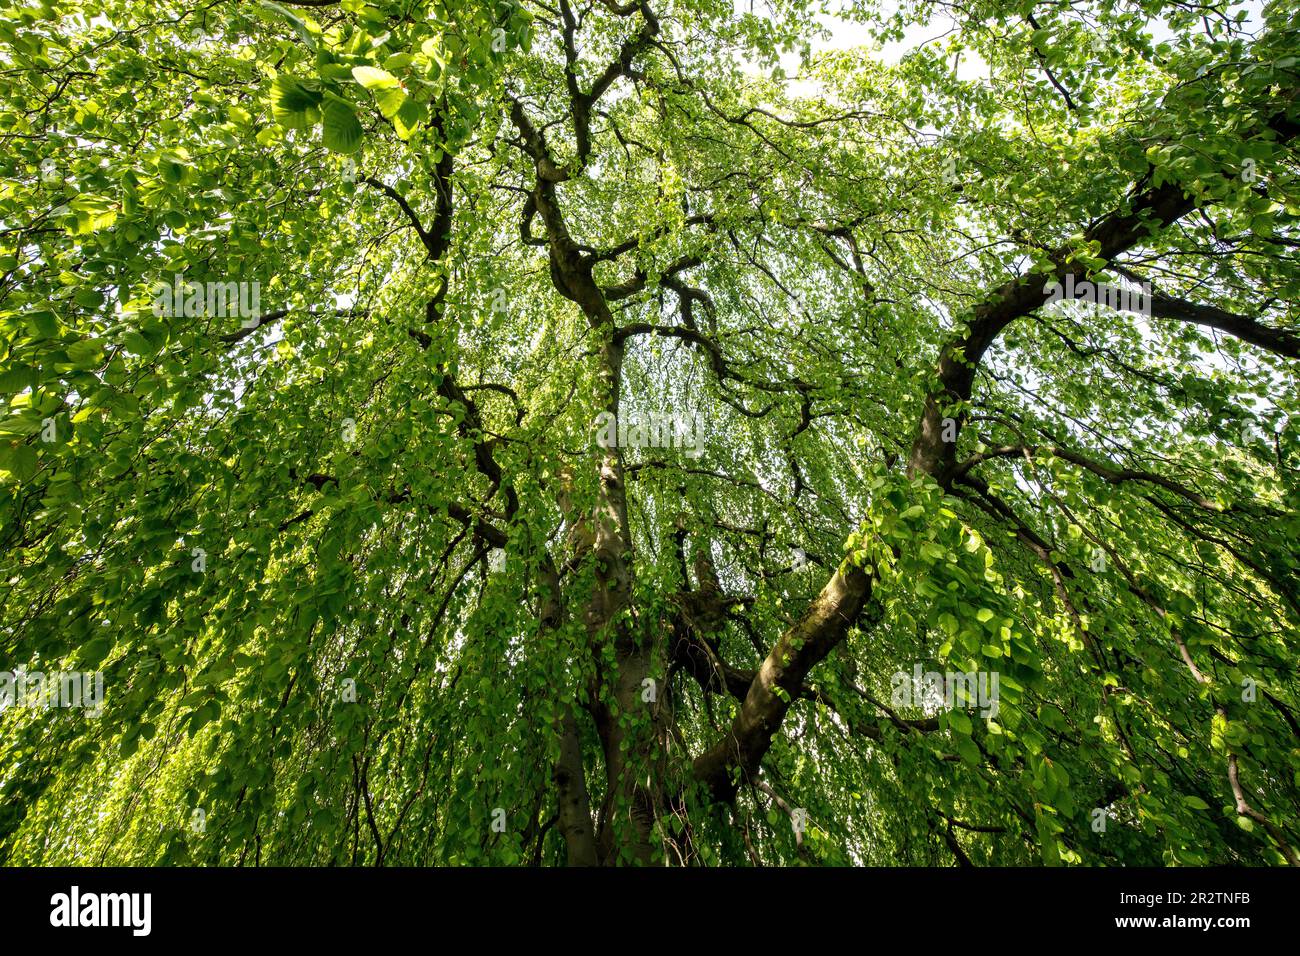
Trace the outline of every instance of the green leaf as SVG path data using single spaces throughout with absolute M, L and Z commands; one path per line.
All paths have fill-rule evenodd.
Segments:
M 402 89 L 391 89 L 377 95 L 377 104 L 382 115 L 386 118 L 391 120 L 395 118 L 407 101 L 407 94 Z
M 33 336 L 44 338 L 56 338 L 59 333 L 59 323 L 57 318 L 52 312 L 44 310 L 28 313 L 24 318 Z
M 358 66 L 351 69 L 352 76 L 363 87 L 373 92 L 380 92 L 400 89 L 400 84 L 396 77 L 384 70 L 370 66 Z
M 970 718 L 965 711 L 958 709 L 954 709 L 948 713 L 947 717 L 949 726 L 961 734 L 970 735 L 972 728 L 972 724 Z M 976 750 L 977 759 L 978 761 L 978 750 Z
M 424 104 L 415 101 L 408 98 L 404 100 L 393 119 L 399 136 L 403 139 L 408 139 L 416 129 L 427 119 L 428 111 Z
M 0 370 L 0 393 L 16 393 L 31 385 L 33 378 L 33 372 L 31 368 L 19 365 Z
M 303 129 L 311 127 L 320 120 L 320 106 L 323 97 L 319 91 L 310 87 L 307 83 L 289 75 L 282 74 L 273 80 L 272 93 L 273 114 L 279 125 L 292 129 Z
M 323 109 L 323 135 L 322 140 L 325 146 L 333 151 L 345 154 L 356 152 L 362 141 L 363 129 L 351 105 L 339 100 L 329 99 Z
M 69 359 L 76 367 L 89 369 L 96 367 L 100 362 L 103 351 L 103 346 L 98 340 L 88 339 L 83 339 L 66 348 Z
M 38 457 L 34 446 L 21 443 L 16 444 L 0 441 L 0 479 L 22 482 L 27 482 L 34 477 L 38 469 Z

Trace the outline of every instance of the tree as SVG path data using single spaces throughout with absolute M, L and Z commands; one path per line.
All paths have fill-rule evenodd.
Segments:
M 12 863 L 295 864 L 1244 864 L 1300 862 L 1300 729 L 1297 698 L 1300 211 L 1297 4 L 1139 3 L 932 2 L 890 15 L 864 0 L 838 10 L 864 44 L 832 46 L 806 0 L 749 5 L 717 0 L 286 0 L 239 4 L 39 1 L 5 10 L 0 275 L 1 662 L 10 680 L 0 745 L 0 857 Z M 34 673 L 102 675 L 99 707 L 33 705 Z

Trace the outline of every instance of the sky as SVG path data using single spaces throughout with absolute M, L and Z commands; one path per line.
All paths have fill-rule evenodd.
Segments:
M 814 38 L 811 45 L 814 53 L 855 48 L 872 43 L 867 25 L 850 21 L 831 14 L 818 14 L 816 21 L 830 32 L 828 36 Z M 945 16 L 941 15 L 927 24 L 914 24 L 906 28 L 903 39 L 881 45 L 875 55 L 884 62 L 895 63 L 907 53 L 928 42 L 946 36 L 953 23 Z M 958 65 L 958 78 L 968 80 L 984 75 L 986 70 L 983 60 L 973 51 L 966 49 Z M 1246 23 L 1255 26 L 1261 23 L 1264 0 L 1243 0 L 1233 9 L 1243 9 L 1249 14 Z M 736 14 L 747 13 L 763 16 L 767 8 L 765 0 L 732 0 Z M 819 93 L 816 84 L 794 78 L 787 84 L 791 93 L 799 96 Z M 800 69 L 800 57 L 796 52 L 782 56 L 782 66 L 789 77 L 796 77 Z M 1150 27 L 1151 36 L 1158 42 L 1172 35 L 1160 20 L 1152 20 Z M 895 0 L 878 0 L 882 16 L 892 15 L 901 4 Z M 831 6 L 840 7 L 849 5 L 852 0 L 832 0 Z M 759 72 L 756 66 L 750 65 L 755 72 Z

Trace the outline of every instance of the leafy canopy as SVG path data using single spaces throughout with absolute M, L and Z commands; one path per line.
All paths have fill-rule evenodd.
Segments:
M 103 711 L 6 705 L 0 713 L 0 858 L 11 863 L 1296 864 L 1300 838 L 1298 381 L 1300 50 L 1296 2 L 912 2 L 900 8 L 790 0 L 287 0 L 240 3 L 43 0 L 5 7 L 0 35 L 0 670 L 103 672 Z M 961 698 L 943 707 L 910 685 L 915 672 L 997 675 L 996 708 Z M 624 426 L 598 442 L 602 414 Z

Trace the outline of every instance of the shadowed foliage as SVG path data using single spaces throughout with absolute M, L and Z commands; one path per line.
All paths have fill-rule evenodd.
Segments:
M 344 865 L 1171 865 L 1300 863 L 1300 471 L 1300 164 L 1300 5 L 1280 2 L 920 0 L 905 5 L 797 0 L 330 0 L 32 2 L 0 16 L 0 690 L 0 861 L 11 864 Z M 100 672 L 99 706 L 44 706 L 33 680 Z

